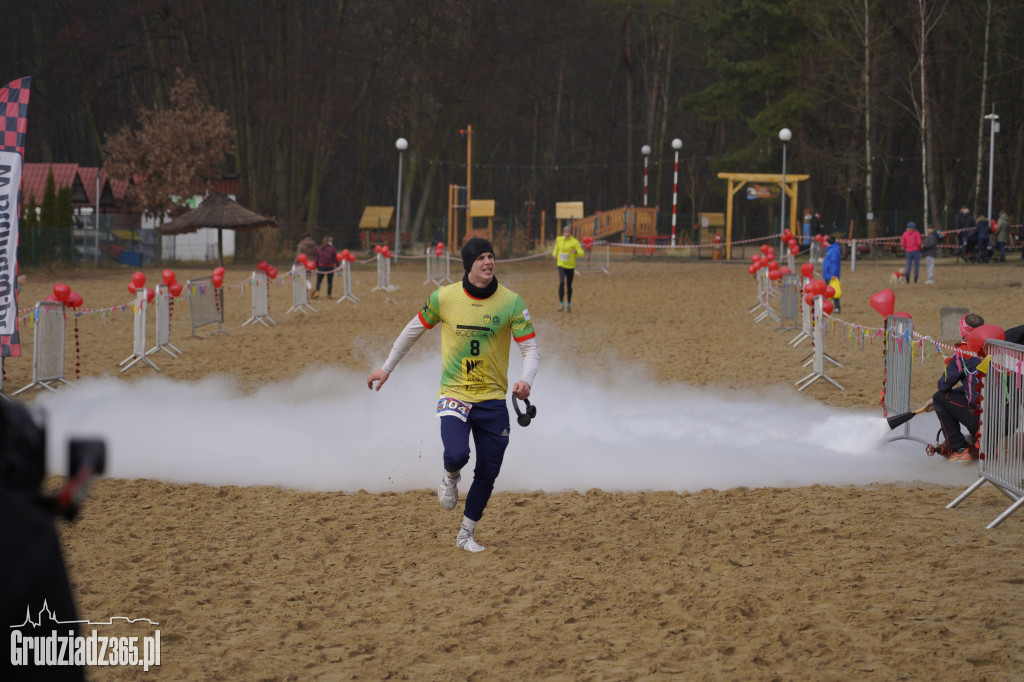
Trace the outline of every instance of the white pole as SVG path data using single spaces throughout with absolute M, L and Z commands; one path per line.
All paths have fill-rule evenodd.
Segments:
M 642 145 L 641 152 L 644 157 L 644 167 L 643 190 L 643 205 L 646 209 L 648 205 L 648 160 L 651 149 L 649 145 Z
M 990 123 L 990 146 L 988 196 L 988 211 L 987 216 L 991 224 L 993 216 L 992 211 L 993 185 L 994 151 L 994 136 L 998 129 L 998 116 L 994 111 L 994 102 L 992 106 L 993 112 L 985 117 Z
M 783 144 L 782 185 L 781 210 L 780 223 L 780 233 L 784 233 L 787 226 L 786 203 L 787 186 L 786 175 L 786 143 L 791 139 L 792 133 L 788 128 L 782 128 L 779 133 L 779 138 Z
M 397 264 L 399 248 L 400 248 L 400 235 L 399 235 L 401 216 L 402 188 L 402 162 L 403 152 L 408 146 L 408 141 L 404 138 L 399 138 L 396 142 L 396 147 L 399 152 L 398 177 L 397 187 L 398 191 L 396 213 L 395 242 L 394 259 L 395 264 Z
M 96 203 L 94 224 L 96 232 L 94 239 L 94 245 L 95 249 L 94 258 L 94 264 L 98 266 L 99 255 L 100 205 L 100 168 L 97 168 L 96 181 Z

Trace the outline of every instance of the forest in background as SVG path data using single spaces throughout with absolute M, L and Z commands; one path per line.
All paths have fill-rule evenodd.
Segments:
M 661 207 L 664 231 L 672 209 L 673 138 L 679 138 L 679 224 L 692 225 L 700 211 L 724 211 L 726 185 L 717 172 L 782 172 L 781 127 L 794 132 L 786 151 L 787 172 L 811 175 L 800 187 L 800 208 L 813 207 L 845 233 L 851 219 L 859 236 L 901 229 L 891 218 L 950 225 L 958 207 L 987 212 L 990 125 L 983 117 L 994 109 L 1001 128 L 994 138 L 993 210 L 1006 209 L 1017 223 L 1024 207 L 1020 187 L 1024 152 L 1024 14 L 1019 3 L 997 0 L 694 0 L 631 2 L 622 0 L 302 0 L 18 0 L 5 3 L 5 25 L 16 27 L 0 45 L 0 81 L 33 76 L 26 161 L 104 165 L 107 138 L 137 123 L 140 110 L 166 107 L 177 70 L 196 81 L 202 101 L 228 115 L 235 142 L 223 172 L 240 176 L 241 202 L 260 213 L 276 217 L 289 237 L 303 230 L 334 234 L 350 244 L 364 206 L 396 204 L 399 136 L 409 140 L 402 167 L 403 230 L 426 240 L 447 213 L 448 185 L 466 183 L 467 141 L 459 132 L 472 124 L 472 196 L 495 200 L 498 217 L 536 226 L 541 209 L 551 218 L 558 201 L 584 201 L 587 213 L 643 202 L 643 145 L 651 146 L 649 204 Z M 778 202 L 737 200 L 737 210 L 764 229 Z

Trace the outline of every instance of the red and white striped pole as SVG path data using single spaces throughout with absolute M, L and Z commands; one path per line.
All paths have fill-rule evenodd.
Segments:
M 642 145 L 641 152 L 644 157 L 643 197 L 643 205 L 646 209 L 648 205 L 648 159 L 651 152 L 651 147 L 647 145 Z
M 677 199 L 678 189 L 678 168 L 679 150 L 682 146 L 682 141 L 678 138 L 674 138 L 671 144 L 675 151 L 674 156 L 673 198 L 672 213 L 672 225 L 671 244 L 674 248 L 676 244 Z

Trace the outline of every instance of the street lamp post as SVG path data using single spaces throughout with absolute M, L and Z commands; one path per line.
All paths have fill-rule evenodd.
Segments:
M 646 209 L 648 205 L 648 159 L 651 152 L 651 147 L 648 145 L 642 145 L 641 152 L 644 157 L 643 197 L 643 205 Z
M 787 226 L 786 205 L 787 184 L 786 177 L 786 156 L 787 150 L 786 143 L 791 140 L 792 134 L 791 130 L 787 128 L 783 128 L 778 132 L 779 138 L 782 142 L 783 155 L 782 156 L 782 188 L 781 205 L 780 228 L 780 239 Z
M 681 149 L 683 143 L 678 137 L 672 140 L 671 145 L 674 150 L 674 165 L 673 188 L 672 224 L 671 245 L 676 246 L 677 203 L 678 185 L 678 169 L 679 149 Z
M 397 193 L 396 220 L 395 235 L 394 263 L 397 265 L 398 253 L 400 246 L 400 233 L 399 235 L 401 216 L 402 188 L 402 164 L 403 152 L 408 148 L 408 141 L 404 138 L 400 138 L 394 143 L 399 153 Z
M 994 139 L 995 133 L 999 132 L 999 117 L 994 111 L 994 102 L 992 114 L 983 117 L 990 122 L 990 142 L 989 165 L 988 202 L 988 211 L 987 216 L 991 224 L 993 216 L 992 210 L 993 192 L 994 147 Z

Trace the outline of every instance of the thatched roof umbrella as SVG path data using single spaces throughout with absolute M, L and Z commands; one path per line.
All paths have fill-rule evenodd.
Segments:
M 218 241 L 219 263 L 223 266 L 223 229 L 229 229 L 240 231 L 254 230 L 265 226 L 277 227 L 276 220 L 257 214 L 242 206 L 226 195 L 212 191 L 201 203 L 198 207 L 156 228 L 159 232 L 166 235 L 174 235 L 195 232 L 202 228 L 216 228 L 218 232 Z

